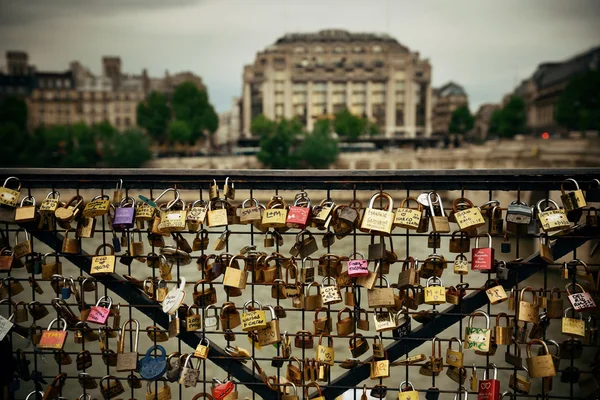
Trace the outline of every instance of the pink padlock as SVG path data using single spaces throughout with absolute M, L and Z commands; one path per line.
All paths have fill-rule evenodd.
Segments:
M 368 262 L 361 253 L 355 252 L 350 254 L 349 258 L 347 272 L 348 270 L 348 276 L 353 278 L 354 277 L 367 276 L 369 272 L 368 269 Z M 362 258 L 360 259 L 354 257 L 359 256 Z
M 580 312 L 588 310 L 592 310 L 597 307 L 591 295 L 579 284 L 575 283 L 574 285 L 571 283 L 566 285 L 567 292 L 569 301 L 574 310 Z M 572 292 L 568 289 L 571 287 L 572 289 L 574 286 L 574 290 L 580 289 L 582 292 Z
M 92 306 L 86 321 L 98 324 L 105 324 L 110 314 L 111 309 L 112 305 L 112 298 L 107 296 L 102 296 L 98 301 L 95 306 Z

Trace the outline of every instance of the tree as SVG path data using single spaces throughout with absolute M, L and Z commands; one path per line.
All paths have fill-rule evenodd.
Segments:
M 366 129 L 368 124 L 368 120 L 352 114 L 346 109 L 345 109 L 335 115 L 334 129 L 337 134 L 350 140 L 355 140 L 359 137 L 364 133 Z
M 199 90 L 192 82 L 184 82 L 176 87 L 171 102 L 171 107 L 175 118 L 186 123 L 191 132 L 191 142 L 207 135 L 211 138 L 211 146 L 212 144 L 212 136 L 218 128 L 219 123 L 217 115 L 213 107 L 210 103 L 206 91 Z
M 113 143 L 109 145 L 105 155 L 105 162 L 107 167 L 122 168 L 137 168 L 143 165 L 144 163 L 152 158 L 152 154 L 150 150 L 150 141 L 148 137 L 138 130 L 128 130 L 116 137 Z
M 555 109 L 554 119 L 560 125 L 570 130 L 584 131 L 587 130 L 600 130 L 600 71 L 589 71 L 572 78 L 561 95 Z
M 260 145 L 260 150 L 257 157 L 260 162 L 267 167 L 273 169 L 291 169 L 297 167 L 298 161 L 295 147 L 297 134 L 302 133 L 302 126 L 300 122 L 296 120 L 283 120 L 279 122 L 273 122 L 275 129 L 265 129 L 261 132 Z M 266 127 L 271 127 L 272 125 L 263 120 L 258 122 Z
M 502 110 L 500 120 L 499 133 L 501 137 L 510 138 L 514 137 L 517 134 L 523 134 L 526 130 L 527 118 L 525 104 L 524 100 L 520 97 L 514 96 L 509 101 Z
M 498 109 L 494 110 L 490 118 L 490 120 L 488 130 L 488 135 L 498 135 L 500 132 L 500 126 L 502 122 L 502 111 L 501 109 Z
M 0 147 L 0 166 L 5 167 L 13 167 L 22 165 L 22 162 L 25 157 L 29 157 L 32 153 L 25 153 L 27 142 L 27 133 L 22 130 L 13 122 L 0 122 L 0 143 L 3 143 Z
M 269 135 L 275 132 L 277 128 L 277 123 L 269 119 L 261 113 L 260 115 L 253 119 L 251 123 L 251 131 L 252 135 L 257 136 L 262 138 L 265 135 Z
M 9 122 L 13 123 L 18 129 L 25 131 L 27 128 L 27 124 L 28 112 L 26 103 L 21 99 L 14 97 L 6 97 L 0 104 L 0 123 Z
M 159 142 L 165 141 L 167 137 L 167 128 L 169 121 L 171 118 L 171 110 L 169 107 L 166 96 L 160 93 L 153 91 L 149 95 L 144 101 L 139 103 L 137 107 L 137 126 L 144 128 L 153 139 Z
M 168 132 L 168 136 L 170 141 L 174 142 L 183 143 L 190 142 L 192 135 L 192 133 L 189 127 L 185 122 L 178 120 L 174 120 L 169 123 Z
M 302 165 L 313 168 L 324 169 L 336 161 L 339 150 L 337 140 L 332 137 L 329 131 L 329 120 L 319 120 L 315 125 L 312 134 L 307 134 L 304 139 L 300 147 L 298 157 Z
M 474 126 L 475 119 L 466 105 L 458 108 L 453 112 L 451 117 L 451 121 L 448 127 L 449 133 L 464 134 L 472 130 Z

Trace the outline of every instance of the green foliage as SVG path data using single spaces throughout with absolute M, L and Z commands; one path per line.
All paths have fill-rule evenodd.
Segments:
M 503 108 L 499 110 L 495 110 L 490 119 L 490 126 L 488 130 L 488 134 L 495 134 L 505 138 L 511 138 L 518 134 L 522 134 L 526 132 L 527 117 L 524 99 L 514 95 Z
M 334 127 L 335 131 L 339 136 L 347 138 L 349 140 L 355 140 L 366 132 L 369 122 L 367 119 L 354 115 L 346 109 L 336 114 L 335 117 Z
M 570 130 L 600 130 L 600 71 L 587 71 L 589 72 L 573 77 L 567 85 L 556 106 L 554 118 L 558 124 Z
M 212 136 L 218 128 L 218 117 L 213 107 L 209 102 L 207 93 L 198 89 L 192 82 L 184 82 L 176 87 L 171 100 L 171 107 L 175 118 L 186 123 L 191 131 L 191 140 L 193 141 L 208 134 Z
M 110 143 L 105 159 L 107 167 L 122 168 L 135 168 L 139 167 L 144 163 L 152 158 L 152 154 L 150 150 L 150 139 L 140 131 L 136 130 L 128 130 L 116 137 L 114 142 Z
M 137 109 L 137 125 L 145 129 L 152 138 L 158 142 L 162 142 L 166 140 L 166 131 L 168 123 L 171 118 L 171 110 L 169 107 L 166 96 L 153 90 L 146 99 L 138 104 Z
M 0 142 L 3 144 L 0 147 L 0 164 L 4 167 L 20 166 L 24 158 L 24 151 L 28 142 L 26 135 L 14 122 L 0 122 Z
M 27 127 L 28 110 L 25 101 L 14 97 L 6 97 L 0 104 L 0 122 L 13 123 L 18 129 L 25 130 Z
M 190 142 L 192 137 L 192 133 L 189 127 L 186 122 L 178 120 L 174 120 L 169 123 L 168 132 L 168 136 L 170 141 L 174 142 L 183 143 Z
M 316 122 L 312 134 L 307 134 L 298 151 L 301 164 L 310 168 L 325 169 L 335 162 L 339 153 L 338 142 L 331 135 L 329 131 L 329 121 L 325 120 L 321 120 Z
M 266 167 L 274 169 L 292 169 L 300 167 L 319 168 L 326 168 L 336 160 L 338 152 L 337 141 L 331 137 L 331 125 L 329 120 L 317 120 L 312 134 L 304 134 L 302 123 L 296 119 L 275 122 L 261 115 L 252 122 L 252 131 L 254 135 L 260 134 L 260 150 L 256 157 Z M 299 138 L 303 136 L 302 144 L 298 145 Z
M 449 133 L 464 134 L 472 130 L 474 126 L 475 119 L 467 106 L 461 106 L 455 110 L 452 114 L 450 123 L 448 129 Z

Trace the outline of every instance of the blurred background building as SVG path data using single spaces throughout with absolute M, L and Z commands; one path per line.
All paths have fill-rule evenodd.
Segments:
M 313 33 L 291 33 L 279 38 L 274 44 L 257 53 L 254 64 L 244 66 L 242 101 L 242 135 L 249 137 L 251 121 L 261 113 L 273 120 L 298 117 L 310 132 L 317 119 L 332 116 L 343 109 L 376 122 L 386 137 L 426 137 L 431 135 L 432 92 L 431 87 L 431 65 L 427 59 L 422 59 L 418 52 L 413 52 L 390 36 L 370 33 L 353 33 L 343 30 L 328 29 Z
M 445 135 L 449 133 L 448 128 L 452 117 L 452 113 L 461 106 L 468 106 L 468 96 L 463 87 L 453 82 L 450 82 L 438 88 L 433 90 L 433 112 L 432 125 L 433 133 Z

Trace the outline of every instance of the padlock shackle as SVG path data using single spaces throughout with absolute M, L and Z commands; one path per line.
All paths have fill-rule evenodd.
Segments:
M 550 353 L 548 348 L 545 342 L 539 339 L 533 339 L 526 343 L 526 353 L 528 358 L 531 358 L 531 346 L 535 344 L 540 344 L 538 345 L 544 346 L 543 347 L 545 351 L 544 355 L 548 354 L 549 355 Z
M 417 211 L 423 212 L 423 207 L 421 203 L 414 197 L 408 196 L 401 201 L 400 208 L 409 208 L 410 210 L 410 202 L 411 200 L 417 203 Z M 405 206 L 408 204 L 408 207 Z
M 435 344 L 437 341 L 438 347 L 438 353 L 439 357 L 442 357 L 441 342 L 441 341 L 436 335 L 432 340 L 432 357 L 435 357 L 436 354 L 435 349 Z
M 263 305 L 259 302 L 256 300 L 249 300 L 244 303 L 243 308 L 244 312 L 249 312 L 248 307 L 250 305 L 257 305 L 260 307 L 253 307 L 255 311 L 257 310 L 261 310 L 263 309 Z M 233 306 L 234 308 L 236 307 L 234 306 Z
M 24 206 L 24 202 L 27 201 L 32 205 L 35 207 L 36 203 L 35 197 L 29 195 L 22 198 L 20 203 L 20 207 L 22 207 Z
M 580 188 L 577 181 L 575 179 L 571 178 L 566 178 L 561 184 L 561 192 L 564 196 L 565 192 L 565 188 L 564 190 L 565 183 L 569 182 L 573 182 L 575 185 L 575 190 L 580 190 Z
M 486 312 L 479 310 L 474 312 L 470 315 L 469 320 L 468 327 L 473 327 L 473 319 L 477 316 L 481 316 L 485 317 L 486 321 L 486 329 L 489 329 L 490 325 L 490 320 L 489 316 Z
M 525 292 L 528 291 L 532 293 L 532 304 L 537 304 L 537 294 L 534 289 L 530 286 L 525 286 L 527 287 L 522 288 L 520 292 L 519 300 L 521 301 L 525 301 L 523 300 Z
M 501 326 L 500 323 L 500 319 L 503 318 L 506 320 L 506 326 L 509 327 L 510 323 L 510 319 L 508 315 L 505 313 L 503 312 L 501 312 L 496 315 L 496 326 Z
M 139 334 L 140 328 L 139 321 L 135 319 L 129 319 L 122 324 L 121 330 L 121 334 L 119 339 L 118 348 L 118 353 L 124 353 L 125 331 L 127 325 L 129 324 L 131 329 L 131 324 L 135 322 L 135 339 L 133 345 L 133 352 L 138 353 Z
M 436 216 L 435 211 L 434 204 L 438 203 L 440 210 L 440 216 L 445 217 L 445 213 L 442 202 L 441 197 L 437 192 L 433 191 L 432 191 L 427 194 L 427 197 L 431 214 L 431 216 Z M 434 201 L 432 197 L 432 193 L 436 195 L 436 200 Z
M 542 213 L 541 205 L 544 204 L 546 205 L 545 211 L 546 210 L 552 205 L 556 208 L 553 209 L 559 210 L 560 208 L 556 202 L 554 200 L 550 199 L 542 199 L 537 202 L 536 207 L 538 213 Z
M 251 201 L 254 202 L 254 207 L 259 207 L 260 203 L 259 202 L 256 198 L 248 198 L 243 201 L 241 205 L 242 209 L 247 207 L 246 206 L 247 202 Z
M 63 324 L 62 331 L 66 331 L 67 329 L 67 321 L 63 318 L 60 317 L 53 319 L 49 324 L 46 331 L 50 331 L 53 326 L 55 322 L 59 324 L 59 330 L 61 322 Z
M 428 278 L 426 282 L 426 287 L 430 287 L 430 281 L 432 284 L 440 283 L 436 286 L 443 286 L 443 282 L 442 282 L 441 278 L 440 278 L 436 276 L 431 276 L 433 277 Z M 385 276 L 382 278 L 385 279 Z M 388 286 L 389 288 L 389 284 L 388 282 Z
M 458 344 L 459 352 L 463 353 L 462 348 L 462 342 L 460 339 L 456 337 L 451 337 L 453 338 L 449 339 L 448 348 L 450 349 L 452 348 L 452 344 L 453 342 L 457 342 Z
M 25 400 L 29 400 L 32 395 L 34 395 L 41 394 L 43 397 L 44 393 L 43 391 L 34 391 L 30 393 L 29 393 L 25 399 Z M 33 399 L 34 400 L 36 400 L 37 397 Z
M 563 313 L 563 318 L 568 318 L 567 315 L 568 311 L 571 310 L 575 310 L 571 307 L 569 307 L 565 309 Z M 579 320 L 583 320 L 583 314 L 581 312 L 577 312 L 578 315 L 579 313 Z
M 569 287 L 573 287 L 581 289 L 581 294 L 582 293 L 586 293 L 585 288 L 584 290 L 583 286 L 578 283 L 574 283 L 570 282 L 565 287 L 566 290 L 568 295 L 569 295 L 573 294 L 569 291 Z M 580 292 L 573 292 L 576 293 L 580 293 Z
M 100 252 L 101 249 L 108 247 L 111 251 L 112 252 L 108 255 L 114 255 L 115 251 L 113 246 L 111 244 L 107 243 L 103 243 L 97 247 L 95 254 L 95 256 L 100 256 L 99 252 Z M 66 233 L 65 236 L 66 238 Z
M 454 395 L 454 400 L 460 400 L 458 396 L 462 397 L 464 399 L 462 400 L 467 400 L 468 396 L 468 392 L 466 388 L 461 386 L 460 390 Z
M 322 392 L 321 388 L 317 382 L 310 382 L 306 384 L 304 388 L 304 394 L 305 398 L 309 398 L 308 389 L 308 388 L 312 386 L 316 388 L 318 392 L 319 397 L 322 397 Z
M 411 391 L 415 391 L 414 385 L 409 381 L 404 381 L 400 383 L 398 387 L 399 392 L 405 391 L 403 389 L 409 386 L 410 386 L 411 390 Z
M 488 380 L 488 368 L 491 367 L 492 367 L 494 371 L 494 375 L 493 380 L 497 380 L 497 367 L 495 363 L 490 363 L 486 369 L 484 371 L 484 380 Z
M 482 237 L 486 237 L 487 235 L 488 240 L 488 244 L 487 248 L 492 248 L 492 238 L 490 234 L 488 233 L 483 233 L 485 234 L 475 236 L 475 248 L 479 248 L 479 238 Z
M 374 201 L 379 198 L 381 197 L 385 198 L 388 202 L 388 207 L 387 211 L 392 213 L 393 209 L 393 200 L 391 196 L 388 193 L 384 192 L 380 192 L 373 194 L 369 202 L 368 208 L 374 209 Z

